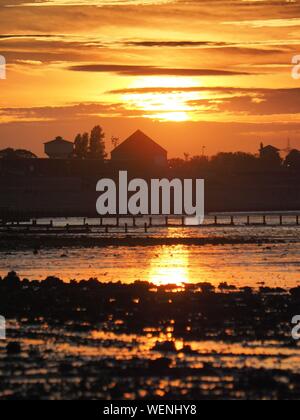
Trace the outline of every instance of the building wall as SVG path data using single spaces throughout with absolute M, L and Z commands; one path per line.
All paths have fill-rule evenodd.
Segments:
M 116 150 L 112 152 L 111 157 L 113 162 L 133 162 L 147 164 L 151 164 L 157 166 L 166 166 L 168 161 L 167 160 L 167 153 L 161 152 L 142 152 L 138 150 L 132 150 L 127 152 L 120 150 Z
M 73 145 L 72 143 L 60 142 L 53 142 L 45 144 L 45 152 L 49 157 L 54 158 L 66 158 L 71 156 L 73 152 Z

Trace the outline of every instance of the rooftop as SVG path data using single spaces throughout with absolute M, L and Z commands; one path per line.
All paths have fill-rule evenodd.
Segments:
M 55 139 L 44 143 L 45 145 L 53 143 L 62 143 L 73 144 L 73 142 L 68 141 L 64 139 L 61 137 L 56 137 Z
M 125 151 L 129 148 L 133 146 L 137 147 L 142 145 L 146 145 L 152 149 L 163 153 L 167 153 L 167 151 L 157 143 L 144 133 L 140 130 L 137 130 L 123 142 L 112 151 L 112 153 Z

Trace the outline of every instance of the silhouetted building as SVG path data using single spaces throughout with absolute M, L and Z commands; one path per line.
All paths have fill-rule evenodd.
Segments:
M 113 163 L 127 163 L 151 165 L 162 167 L 167 166 L 167 151 L 145 134 L 142 131 L 138 130 L 117 147 L 111 152 L 111 159 Z
M 282 164 L 282 159 L 280 155 L 280 149 L 277 148 L 271 145 L 265 146 L 261 143 L 261 146 L 259 151 L 261 160 L 265 166 L 265 169 L 271 169 L 276 170 L 280 168 Z
M 44 144 L 45 152 L 45 153 L 49 158 L 54 159 L 67 159 L 71 157 L 72 157 L 74 149 L 74 144 L 71 142 L 65 140 L 61 137 L 58 137 L 52 141 L 47 142 Z
M 281 150 L 271 145 L 265 146 L 261 142 L 260 151 L 259 149 L 260 156 L 261 158 L 273 156 L 279 155 L 280 151 Z

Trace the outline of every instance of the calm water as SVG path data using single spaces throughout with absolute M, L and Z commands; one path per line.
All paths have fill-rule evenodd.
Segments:
M 275 242 L 267 245 L 227 245 L 183 246 L 135 247 L 75 248 L 43 249 L 35 256 L 31 250 L 27 251 L 2 252 L 0 256 L 1 264 L 0 273 L 1 277 L 11 270 L 17 271 L 20 276 L 32 279 L 43 279 L 48 276 L 57 276 L 68 282 L 72 279 L 80 280 L 95 277 L 104 282 L 117 281 L 128 283 L 138 280 L 146 280 L 156 284 L 210 282 L 215 285 L 225 281 L 234 285 L 243 286 L 247 285 L 255 287 L 262 283 L 271 286 L 291 287 L 300 284 L 300 227 L 295 226 L 295 216 L 287 216 L 283 226 L 278 226 L 278 215 L 268 217 L 268 226 L 259 226 L 249 227 L 245 225 L 245 216 L 238 217 L 236 227 L 228 226 L 217 227 L 211 226 L 193 227 L 183 229 L 179 226 L 174 228 L 152 227 L 146 235 L 140 228 L 129 228 L 129 235 L 138 236 L 192 237 L 253 238 L 266 238 Z M 111 229 L 107 235 L 99 228 L 94 228 L 90 234 L 92 236 L 124 236 L 123 227 Z M 67 223 L 82 224 L 82 219 L 65 220 L 59 219 L 54 222 L 56 226 L 62 226 Z M 262 222 L 262 216 L 256 216 L 251 219 L 258 224 Z M 219 220 L 227 224 L 229 219 L 224 216 Z M 91 224 L 96 224 L 97 220 L 87 220 Z M 278 239 L 286 241 L 284 243 L 275 243 Z M 141 226 L 145 223 L 141 220 L 137 222 Z M 39 222 L 49 223 L 48 219 Z M 155 223 L 162 223 L 161 219 Z

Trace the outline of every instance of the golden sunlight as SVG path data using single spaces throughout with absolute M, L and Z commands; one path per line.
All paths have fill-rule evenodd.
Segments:
M 154 284 L 158 286 L 172 284 L 176 285 L 181 286 L 185 283 L 189 283 L 189 265 L 188 250 L 183 248 L 182 246 L 176 246 L 174 247 L 163 247 L 161 253 L 153 257 L 151 261 L 151 266 L 149 274 L 149 281 Z
M 192 77 L 168 76 L 141 76 L 135 78 L 129 87 L 133 89 L 136 88 L 176 88 L 199 87 L 199 80 L 196 79 L 198 78 Z
M 202 94 L 196 91 L 180 91 L 180 88 L 188 88 L 199 87 L 199 81 L 189 77 L 167 77 L 154 76 L 150 77 L 142 77 L 136 78 L 130 87 L 134 93 L 126 93 L 121 97 L 128 109 L 136 109 L 144 112 L 142 117 L 157 119 L 163 121 L 185 121 L 193 119 L 193 112 L 194 108 L 191 102 L 201 100 Z M 134 89 L 140 89 L 140 91 L 134 91 Z M 174 91 L 172 92 L 173 87 Z

